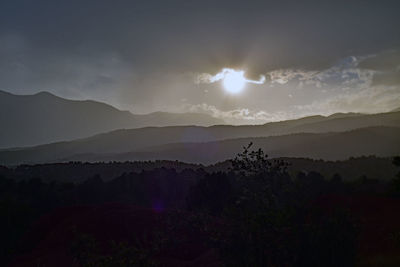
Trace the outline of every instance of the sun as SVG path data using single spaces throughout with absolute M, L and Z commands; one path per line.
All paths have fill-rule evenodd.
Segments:
M 244 76 L 244 71 L 229 70 L 229 72 L 225 73 L 223 80 L 223 84 L 226 91 L 233 94 L 237 94 L 243 90 L 246 83 L 246 79 Z

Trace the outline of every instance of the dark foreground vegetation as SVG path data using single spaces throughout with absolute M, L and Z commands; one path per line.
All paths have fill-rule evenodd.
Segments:
M 328 176 L 306 168 L 302 171 L 293 172 L 292 167 L 306 161 L 297 161 L 291 164 L 284 160 L 269 160 L 262 150 L 254 150 L 249 146 L 227 165 L 204 168 L 198 165 L 186 165 L 175 162 L 163 163 L 157 169 L 149 163 L 116 163 L 94 165 L 75 163 L 60 165 L 21 166 L 14 169 L 0 168 L 0 260 L 2 265 L 19 266 L 373 266 L 400 266 L 400 176 L 368 178 L 362 169 L 357 177 L 346 177 L 338 173 L 358 173 L 354 171 L 328 172 L 323 167 L 319 171 L 332 174 Z M 378 167 L 383 164 L 378 158 L 367 158 L 373 174 L 374 161 Z M 400 167 L 400 158 L 393 158 L 394 166 Z M 350 169 L 358 162 L 352 158 L 354 164 L 342 165 Z M 98 168 L 93 172 L 93 166 Z

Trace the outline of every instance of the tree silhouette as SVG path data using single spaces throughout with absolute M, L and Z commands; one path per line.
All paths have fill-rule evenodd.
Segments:
M 285 192 L 291 184 L 290 178 L 287 172 L 288 163 L 282 160 L 269 160 L 268 157 L 260 147 L 258 150 L 250 150 L 253 144 L 252 142 L 249 145 L 243 148 L 243 152 L 239 153 L 231 162 L 232 165 L 231 170 L 238 175 L 239 182 L 242 188 L 242 195 L 238 202 L 251 199 L 257 202 L 259 201 L 262 206 L 277 206 L 282 204 L 282 198 Z

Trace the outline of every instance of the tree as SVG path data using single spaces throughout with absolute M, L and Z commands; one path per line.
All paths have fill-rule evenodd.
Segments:
M 255 266 L 283 265 L 293 263 L 293 252 L 294 248 L 291 238 L 293 231 L 292 214 L 287 204 L 289 199 L 288 195 L 290 191 L 292 183 L 287 171 L 288 164 L 281 160 L 269 160 L 267 155 L 260 149 L 251 151 L 252 143 L 248 145 L 243 148 L 243 152 L 238 154 L 231 162 L 232 166 L 231 170 L 236 178 L 237 195 L 233 204 L 225 213 L 225 219 L 231 223 L 230 231 L 222 244 L 221 250 L 228 265 Z
M 282 160 L 269 160 L 268 157 L 260 147 L 258 150 L 250 150 L 253 144 L 252 142 L 249 145 L 243 148 L 243 152 L 238 154 L 231 162 L 232 166 L 231 170 L 237 175 L 240 184 L 242 188 L 242 196 L 238 201 L 246 200 L 259 201 L 262 206 L 275 207 L 283 205 L 284 200 L 284 196 L 290 186 L 291 181 L 287 171 L 288 163 Z

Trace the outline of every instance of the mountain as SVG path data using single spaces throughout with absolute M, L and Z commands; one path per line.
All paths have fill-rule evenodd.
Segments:
M 370 114 L 359 114 L 355 113 L 343 114 L 335 114 L 328 116 L 326 120 L 314 122 L 305 123 L 291 128 L 291 132 L 307 132 L 312 133 L 333 132 L 339 132 L 346 131 L 354 129 L 375 126 L 381 126 L 400 127 L 400 112 L 388 112 L 390 113 Z
M 89 100 L 79 101 L 65 99 L 51 94 L 47 92 L 43 92 L 32 95 L 14 95 L 0 90 L 0 123 L 1 127 L 0 136 L 0 148 L 28 146 L 87 137 L 98 133 L 107 132 L 118 129 L 131 128 L 136 128 L 148 126 L 187 125 L 197 125 L 206 126 L 220 124 L 224 124 L 224 121 L 204 114 L 188 113 L 184 114 L 159 112 L 143 115 L 135 115 L 127 111 L 122 111 L 104 103 Z
M 0 164 L 17 164 L 23 162 L 44 162 L 71 159 L 77 158 L 78 154 L 83 159 L 82 155 L 95 155 L 108 154 L 113 155 L 137 152 L 149 153 L 147 149 L 174 143 L 199 143 L 221 141 L 227 139 L 250 138 L 277 136 L 304 133 L 325 133 L 344 132 L 361 128 L 385 126 L 390 127 L 400 127 L 400 112 L 392 112 L 375 114 L 340 113 L 329 116 L 313 116 L 292 120 L 268 123 L 263 125 L 245 125 L 241 126 L 219 125 L 206 127 L 200 126 L 184 126 L 150 127 L 109 131 L 106 129 L 130 128 L 134 125 L 153 124 L 186 123 L 192 120 L 209 121 L 207 115 L 195 114 L 154 113 L 146 115 L 134 115 L 125 111 L 121 111 L 103 103 L 91 101 L 75 101 L 63 99 L 48 93 L 41 93 L 30 96 L 17 96 L 2 92 L 0 96 L 0 122 L 3 127 L 0 133 L 0 142 L 3 147 L 13 142 L 18 144 L 31 142 L 40 143 L 50 139 L 73 139 L 75 135 L 86 136 L 92 133 L 107 132 L 89 137 L 31 147 L 7 149 L 0 150 Z
M 156 159 L 175 160 L 208 164 L 234 157 L 248 143 L 253 142 L 255 148 L 262 147 L 271 157 L 305 157 L 330 160 L 346 159 L 352 156 L 374 155 L 383 157 L 392 156 L 400 154 L 400 127 L 377 126 L 357 129 L 344 132 L 316 133 L 301 133 L 278 136 L 237 138 L 214 141 L 201 141 L 213 139 L 206 135 L 197 134 L 199 138 L 194 141 L 198 129 L 209 129 L 198 127 L 180 127 L 148 128 L 113 132 L 71 142 L 57 143 L 23 149 L 0 151 L 0 164 L 13 165 L 24 163 L 36 163 L 66 161 L 101 161 L 152 160 Z M 183 135 L 174 135 L 177 130 Z
M 202 143 L 182 143 L 170 144 L 152 147 L 128 153 L 110 154 L 91 154 L 75 155 L 61 160 L 64 161 L 70 161 L 74 160 L 85 161 L 112 161 L 155 160 L 160 159 L 184 161 L 194 163 L 210 164 L 232 158 L 252 141 L 254 150 L 260 148 L 272 158 L 281 157 L 303 157 L 315 159 L 334 160 L 343 160 L 353 157 L 367 156 L 374 155 L 380 157 L 388 157 L 400 154 L 400 128 L 394 127 L 367 127 L 346 132 L 332 133 L 304 133 L 276 136 L 253 138 L 241 138 Z
M 400 127 L 400 112 L 396 113 L 387 113 L 367 115 L 347 116 L 340 118 L 334 117 L 312 116 L 299 119 L 268 123 L 263 125 L 245 125 L 241 126 L 223 125 L 209 126 L 211 127 L 189 126 L 147 127 L 138 129 L 118 130 L 71 142 L 64 142 L 46 145 L 33 148 L 35 150 L 40 149 L 44 154 L 55 150 L 59 151 L 65 150 L 80 153 L 107 153 L 126 152 L 138 150 L 149 147 L 173 143 L 208 142 L 229 139 L 253 137 L 261 137 L 274 136 L 305 132 L 310 133 L 339 132 L 347 131 L 359 128 L 378 126 Z
M 100 156 L 97 160 L 131 160 L 152 160 L 156 159 L 179 160 L 189 162 L 203 163 L 208 164 L 232 158 L 241 151 L 242 147 L 253 141 L 253 148 L 262 148 L 266 153 L 272 157 L 305 157 L 317 159 L 334 160 L 346 159 L 352 156 L 377 155 L 378 156 L 391 156 L 400 154 L 400 128 L 390 127 L 367 127 L 346 132 L 334 133 L 321 133 L 317 134 L 305 133 L 266 137 L 252 138 L 241 138 L 202 143 L 183 143 L 169 144 L 147 148 L 136 152 L 107 155 Z M 67 160 L 73 160 L 76 157 L 72 157 Z

